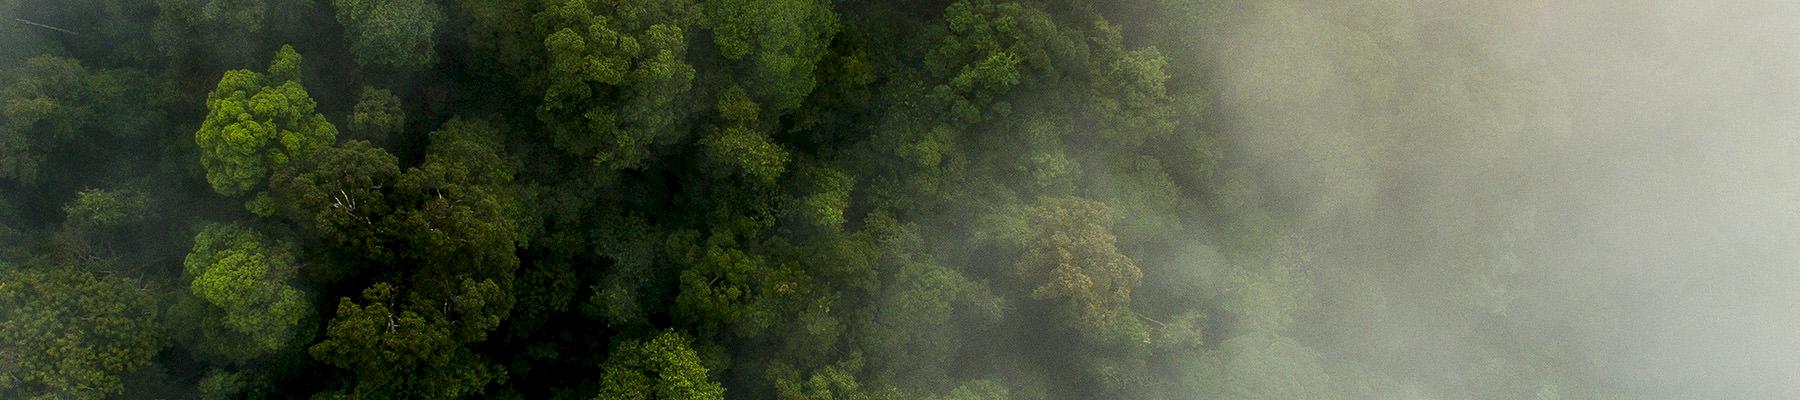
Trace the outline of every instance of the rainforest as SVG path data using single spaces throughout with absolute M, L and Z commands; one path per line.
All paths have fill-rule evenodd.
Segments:
M 1783 1 L 1057 0 L 0 0 L 0 399 L 617 399 L 940 400 L 1231 399 L 1793 399 L 1800 390 L 1800 67 L 1800 7 Z

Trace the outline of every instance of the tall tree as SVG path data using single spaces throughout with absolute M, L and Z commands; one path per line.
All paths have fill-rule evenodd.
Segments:
M 401 172 L 394 156 L 366 141 L 357 140 L 319 150 L 313 156 L 298 160 L 279 170 L 271 180 L 269 191 L 278 214 L 292 222 L 303 232 L 317 238 L 334 250 L 352 255 L 357 259 L 378 262 L 392 261 L 394 250 L 389 244 L 396 239 L 388 231 L 396 206 L 389 197 Z
M 284 46 L 276 55 L 266 74 L 243 70 L 228 71 L 207 98 L 208 115 L 195 135 L 208 181 L 217 192 L 229 196 L 240 196 L 256 192 L 274 170 L 285 166 L 292 160 L 304 158 L 336 141 L 337 129 L 316 108 L 316 104 L 300 83 L 300 57 L 291 46 Z M 272 211 L 270 203 L 258 212 L 266 213 Z
M 470 347 L 485 340 L 509 313 L 513 303 L 510 292 L 518 262 L 517 247 L 521 233 L 516 223 L 519 206 L 513 190 L 510 164 L 499 155 L 501 131 L 487 122 L 455 119 L 434 133 L 424 163 L 398 176 L 390 201 L 395 210 L 385 234 L 394 234 L 395 259 L 414 268 L 383 275 L 391 282 L 376 283 L 364 291 L 361 304 L 348 297 L 340 298 L 336 315 L 329 321 L 325 339 L 309 348 L 314 358 L 351 373 L 340 386 L 340 393 L 353 396 L 388 398 L 457 398 L 483 394 L 491 383 L 504 379 L 504 370 Z

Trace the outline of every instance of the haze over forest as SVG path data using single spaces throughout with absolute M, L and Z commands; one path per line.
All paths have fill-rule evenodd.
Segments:
M 1800 4 L 1791 1 L 1049 0 L 0 0 L 0 399 L 1024 399 L 1800 399 L 1800 45 Z

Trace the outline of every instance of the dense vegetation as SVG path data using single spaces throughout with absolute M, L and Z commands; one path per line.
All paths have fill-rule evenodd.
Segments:
M 1511 282 L 1531 265 L 1517 254 L 1539 198 L 1514 188 L 1415 172 L 1437 167 L 1530 165 L 1522 138 L 1566 135 L 1555 104 L 1517 102 L 1511 93 L 1559 91 L 1557 78 L 1529 73 L 1530 56 L 1496 61 L 1473 40 L 1432 36 L 1443 20 L 1425 20 L 1399 0 L 1332 8 L 1320 1 L 830 0 L 1 0 L 0 79 L 0 397 L 27 399 L 178 398 L 451 399 L 1230 399 L 1577 398 L 1606 395 L 1551 323 L 1521 324 L 1523 301 Z M 1420 215 L 1413 206 L 1441 201 L 1448 192 L 1459 202 L 1501 201 L 1481 193 L 1512 193 L 1494 215 Z M 1417 236 L 1461 238 L 1462 247 L 1403 243 Z M 1397 353 L 1420 345 L 1444 359 L 1425 364 Z M 1479 154 L 1433 152 L 1449 142 L 1487 149 Z M 1389 239 L 1409 254 L 1366 251 Z M 1430 330 L 1407 329 L 1414 319 L 1442 320 Z

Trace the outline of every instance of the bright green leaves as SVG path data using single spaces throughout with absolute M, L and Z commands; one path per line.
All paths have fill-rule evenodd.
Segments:
M 276 352 L 290 345 L 298 335 L 298 324 L 309 312 L 310 305 L 301 291 L 291 285 L 298 267 L 291 244 L 269 238 L 247 227 L 227 224 L 209 225 L 194 238 L 194 247 L 185 260 L 186 274 L 191 278 L 190 291 L 196 297 L 204 301 L 230 331 L 243 336 L 253 348 L 240 350 L 237 354 L 251 356 Z
M 821 0 L 712 0 L 706 2 L 706 16 L 712 29 L 714 41 L 725 59 L 742 61 L 747 64 L 749 83 L 757 97 L 770 102 L 776 111 L 792 110 L 816 87 L 814 72 L 838 30 L 837 15 L 830 8 L 830 2 Z
M 721 115 L 732 121 L 730 125 L 720 129 L 717 133 L 699 141 L 706 150 L 708 158 L 728 170 L 739 172 L 760 183 L 773 183 L 785 169 L 789 158 L 788 152 L 757 129 L 757 108 L 741 88 L 734 86 L 722 93 L 718 108 Z
M 892 390 L 878 390 L 867 386 L 858 381 L 856 376 L 863 361 L 859 354 L 835 365 L 829 365 L 819 368 L 807 375 L 803 375 L 792 367 L 780 364 L 769 367 L 768 374 L 774 382 L 776 400 L 883 400 L 896 398 L 897 394 Z
M 1088 40 L 1092 43 L 1097 65 L 1092 66 L 1088 73 L 1089 91 L 1077 109 L 1085 119 L 1092 121 L 1099 139 L 1116 142 L 1121 147 L 1134 148 L 1145 143 L 1148 139 L 1168 136 L 1175 128 L 1175 105 L 1165 89 L 1165 83 L 1170 77 L 1163 71 L 1168 59 L 1155 47 L 1125 50 L 1119 29 L 1103 22 Z
M 268 68 L 267 75 L 268 82 L 272 84 L 291 81 L 299 84 L 302 80 L 301 62 L 303 58 L 295 51 L 291 45 L 284 45 L 274 56 Z
M 284 47 L 271 65 L 267 75 L 244 70 L 228 71 L 207 99 L 208 114 L 195 136 L 208 181 L 217 192 L 229 196 L 240 196 L 254 192 L 275 169 L 283 167 L 291 160 L 304 158 L 336 141 L 337 129 L 315 110 L 316 105 L 299 82 L 299 56 L 289 47 Z
M 926 56 L 924 62 L 928 73 L 948 80 L 932 90 L 953 118 L 964 123 L 974 123 L 993 116 L 985 115 L 996 111 L 1003 115 L 1012 108 L 1003 95 L 1016 86 L 1032 83 L 1051 72 L 1051 53 L 1068 44 L 1067 39 L 1058 33 L 1048 14 L 1015 2 L 994 3 L 988 0 L 964 0 L 952 4 L 944 10 L 948 30 Z
M 0 396 L 11 398 L 48 399 L 101 399 L 121 395 L 124 388 L 119 376 L 148 365 L 160 346 L 155 297 L 135 281 L 120 277 L 102 277 L 68 268 L 0 270 L 0 360 Z
M 1006 386 L 989 380 L 976 380 L 962 384 L 945 395 L 928 397 L 927 400 L 1005 400 L 1013 398 Z
M 851 193 L 855 186 L 855 178 L 841 170 L 826 166 L 814 165 L 803 165 L 793 175 L 795 180 L 802 188 L 802 194 L 791 201 L 788 215 L 809 225 L 831 231 L 841 228 L 846 221 L 846 212 L 851 199 Z
M 446 22 L 446 15 L 436 3 L 424 0 L 334 0 L 337 21 L 344 26 L 358 64 L 366 66 L 379 66 L 404 70 L 417 70 L 434 62 L 437 30 Z
M 620 344 L 611 357 L 606 361 L 597 400 L 720 400 L 724 398 L 724 388 L 711 380 L 699 357 L 689 346 L 687 338 L 669 330 L 659 334 L 647 341 L 630 341 Z
M 537 116 L 550 129 L 554 145 L 569 154 L 591 158 L 602 169 L 633 168 L 649 156 L 650 148 L 682 134 L 683 105 L 679 103 L 690 89 L 696 72 L 686 61 L 687 44 L 686 33 L 692 2 L 637 0 L 599 6 L 580 0 L 556 1 L 534 17 L 544 38 L 542 43 L 546 63 L 541 76 L 542 99 Z

